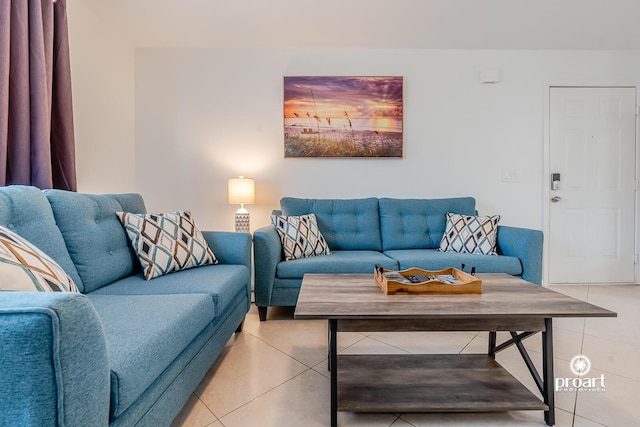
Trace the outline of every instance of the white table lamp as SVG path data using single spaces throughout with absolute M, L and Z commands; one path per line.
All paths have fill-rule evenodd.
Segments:
M 232 178 L 228 180 L 228 204 L 239 204 L 242 206 L 235 212 L 235 232 L 250 232 L 250 215 L 247 209 L 245 209 L 244 204 L 253 204 L 255 200 L 255 183 L 254 179 L 241 177 L 237 178 Z

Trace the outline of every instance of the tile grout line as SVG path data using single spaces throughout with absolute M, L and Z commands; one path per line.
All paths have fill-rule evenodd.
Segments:
M 238 407 L 225 414 L 218 419 L 220 423 L 224 425 L 222 418 L 227 416 L 237 411 L 251 403 L 256 400 L 262 397 L 278 388 L 287 383 L 291 381 L 305 373 L 314 369 L 306 367 L 307 369 L 299 373 L 277 385 L 259 395 L 244 403 Z M 320 373 L 313 371 L 319 375 L 321 375 Z
M 272 344 L 249 332 L 248 333 L 257 339 L 275 349 L 284 355 L 304 365 L 307 369 L 272 388 L 231 411 L 222 417 L 226 416 L 240 409 L 259 398 L 269 393 L 279 387 L 291 381 L 301 375 L 309 371 L 312 371 L 326 378 L 323 374 L 314 369 L 315 367 L 324 362 L 322 360 L 313 366 L 309 366 L 305 363 L 286 353 Z M 401 351 L 407 351 L 400 348 L 376 339 L 370 335 L 364 335 L 355 342 L 343 348 L 340 352 L 344 351 L 367 338 L 370 338 L 382 344 L 384 344 Z M 391 427 L 400 419 L 402 414 L 396 416 L 396 419 L 388 426 Z M 412 426 L 414 425 L 403 419 L 401 419 Z M 224 426 L 223 421 L 219 418 L 220 423 Z
M 480 333 L 479 331 L 476 331 L 475 335 L 469 340 L 458 353 L 459 354 L 463 354 L 463 352 L 475 339 L 476 338 L 477 338 Z
M 406 354 L 412 354 L 406 350 L 391 344 L 387 343 L 376 338 L 370 335 L 363 337 L 368 339 L 369 338 L 377 342 L 388 346 L 401 351 L 406 352 Z M 342 350 L 343 351 L 362 341 L 363 340 L 360 340 L 347 347 Z
M 277 388 L 302 374 L 309 371 L 314 369 L 291 356 L 269 343 L 263 340 L 259 337 L 247 331 L 247 333 L 256 339 L 276 350 L 282 354 L 299 363 L 305 367 L 306 369 L 290 378 L 276 385 L 270 389 L 250 400 L 244 403 L 236 408 L 221 416 L 217 416 L 200 398 L 200 396 L 194 393 L 196 396 L 223 426 L 222 418 L 234 412 Z
M 282 354 L 306 367 L 308 369 L 313 369 L 313 366 L 310 366 L 294 357 L 268 342 L 260 338 L 261 337 L 253 336 L 258 340 L 276 350 Z M 317 363 L 321 363 L 323 361 L 321 361 Z
M 584 349 L 584 339 L 585 335 L 593 336 L 586 333 L 586 318 L 583 318 L 582 340 L 581 341 L 580 353 L 582 356 Z M 576 389 L 575 396 L 573 414 L 572 423 L 572 427 L 576 426 L 575 425 L 575 420 L 577 416 L 577 404 L 579 393 Z M 590 303 L 589 298 L 591 289 L 591 285 L 587 285 L 587 296 L 586 301 Z M 595 423 L 599 425 L 604 425 L 596 421 L 586 417 L 580 415 L 580 417 L 587 420 Z M 596 337 L 597 338 L 603 338 L 601 337 Z
M 345 351 L 346 350 L 361 342 L 362 341 L 367 338 L 371 338 L 369 337 L 371 336 L 359 334 L 363 336 L 355 342 L 345 347 L 340 350 L 338 350 L 338 354 Z M 328 347 L 327 349 L 327 354 L 328 352 Z
M 580 350 L 579 349 L 581 356 L 584 352 L 584 340 L 586 329 L 586 320 L 584 317 L 582 320 L 582 333 L 581 337 Z M 573 405 L 572 423 L 572 427 L 575 426 L 576 415 L 577 407 L 578 396 L 578 392 L 576 389 Z M 587 292 L 586 301 L 589 302 L 589 296 L 590 286 L 587 285 Z
M 408 421 L 402 417 L 405 414 L 399 414 L 397 418 L 392 424 L 390 427 L 393 427 L 393 423 L 394 424 L 399 420 L 401 420 L 409 425 L 413 427 L 416 427 L 415 424 L 412 423 Z
M 222 425 L 222 423 L 220 420 L 220 419 L 215 413 L 201 398 L 201 397 L 194 392 L 194 394 L 197 398 L 205 407 L 215 418 L 216 420 L 210 423 L 205 425 L 205 427 L 209 426 L 215 423 L 216 422 L 220 422 Z
M 633 347 L 637 347 L 639 351 L 640 349 L 640 345 L 635 343 L 633 343 L 626 341 L 622 341 L 618 339 L 608 338 L 610 337 L 604 337 L 597 335 L 595 335 L 584 332 L 582 337 L 587 336 L 599 339 L 602 339 L 625 345 L 627 345 Z
M 214 412 L 214 414 L 220 422 L 224 427 L 224 424 L 221 419 L 234 412 L 244 407 L 250 403 L 271 392 L 277 388 L 287 383 L 301 375 L 309 371 L 313 371 L 319 375 L 322 375 L 311 367 L 301 361 L 290 355 L 266 341 L 250 332 L 247 331 L 248 334 L 282 354 L 302 365 L 306 368 L 306 369 L 290 378 L 276 385 L 270 389 L 266 391 L 252 399 L 246 402 L 229 412 L 218 418 Z M 322 361 L 318 362 L 322 364 Z

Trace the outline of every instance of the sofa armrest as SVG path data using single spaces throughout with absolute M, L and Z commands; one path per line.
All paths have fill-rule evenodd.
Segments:
M 90 426 L 107 426 L 109 421 L 110 389 L 110 375 L 106 341 L 101 322 L 93 306 L 85 295 L 77 293 L 2 292 L 0 300 L 0 425 L 40 426 L 45 425 Z
M 543 239 L 543 233 L 539 230 L 528 229 L 508 226 L 498 226 L 497 245 L 499 254 L 516 257 L 521 260 L 523 272 L 521 277 L 525 280 L 538 284 L 542 284 L 542 261 Z
M 276 274 L 276 267 L 282 258 L 282 246 L 280 238 L 274 226 L 268 225 L 259 229 L 254 232 L 254 253 L 255 275 L 255 301 L 257 306 L 265 307 L 269 305 L 272 291 Z
M 219 231 L 203 231 L 203 236 L 218 260 L 221 264 L 244 265 L 251 271 L 251 247 L 252 243 L 250 234 L 246 233 Z

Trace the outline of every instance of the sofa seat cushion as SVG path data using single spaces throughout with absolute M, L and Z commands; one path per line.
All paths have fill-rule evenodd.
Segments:
M 88 295 L 102 321 L 107 341 L 111 379 L 111 416 L 115 418 L 124 412 L 179 355 L 189 343 L 196 338 L 214 318 L 214 304 L 210 297 L 204 294 L 168 295 L 101 295 Z
M 380 252 L 379 251 L 333 251 L 331 256 L 320 256 L 280 262 L 276 268 L 276 277 L 282 279 L 301 279 L 305 273 L 312 274 L 346 274 L 369 273 L 373 274 L 375 265 L 379 264 L 387 269 L 398 269 L 398 263 Z
M 462 263 L 467 264 L 467 271 L 471 266 L 476 267 L 476 272 L 481 273 L 505 273 L 517 276 L 523 274 L 522 265 L 520 259 L 516 257 L 461 253 L 449 252 L 441 252 L 436 249 L 408 249 L 406 250 L 391 250 L 383 252 L 388 256 L 398 261 L 400 269 L 405 269 L 413 267 L 430 270 L 437 270 L 451 267 L 460 268 Z
M 214 304 L 214 313 L 217 317 L 230 304 L 239 292 L 247 292 L 247 284 L 250 279 L 250 272 L 246 266 L 238 265 L 219 265 L 209 265 L 181 271 L 177 274 L 162 276 L 147 282 L 142 274 L 127 277 L 95 291 L 91 295 L 143 295 L 154 294 L 158 295 L 165 294 L 206 294 L 210 296 Z

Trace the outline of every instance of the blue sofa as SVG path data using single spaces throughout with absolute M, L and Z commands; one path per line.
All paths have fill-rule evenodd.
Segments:
M 235 331 L 239 331 L 250 306 L 251 237 L 248 233 L 202 232 L 220 263 L 172 273 L 149 281 L 143 278 L 138 260 L 116 215 L 116 211 L 145 213 L 143 198 L 137 194 L 93 195 L 54 190 L 41 191 L 33 187 L 9 186 L 0 189 L 0 223 L 35 244 L 57 262 L 75 282 L 82 293 L 44 292 L 0 292 L 0 426 L 169 426 Z
M 329 256 L 319 256 L 285 261 L 279 236 L 274 226 L 270 225 L 257 229 L 254 235 L 255 298 L 261 321 L 266 320 L 268 306 L 295 306 L 304 273 L 338 274 L 343 273 L 373 273 L 375 264 L 379 264 L 386 269 L 395 270 L 414 267 L 431 270 L 467 265 L 476 267 L 476 272 L 504 272 L 540 285 L 542 270 L 542 231 L 498 225 L 497 246 L 499 256 L 444 252 L 437 251 L 445 229 L 447 212 L 469 215 L 476 215 L 475 199 L 471 197 L 436 199 L 395 199 L 391 198 L 339 199 L 305 199 L 286 197 L 281 199 L 281 210 L 275 212 L 285 215 L 301 215 L 315 213 L 319 228 L 332 252 Z

